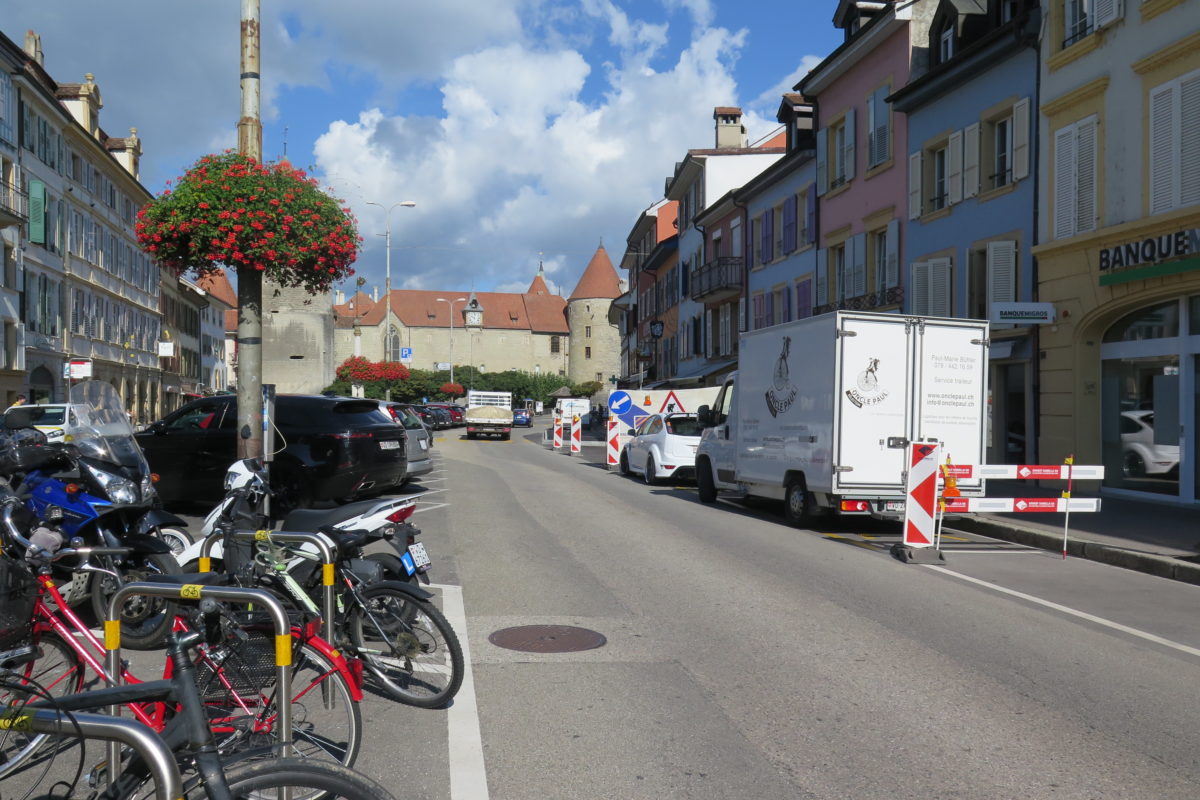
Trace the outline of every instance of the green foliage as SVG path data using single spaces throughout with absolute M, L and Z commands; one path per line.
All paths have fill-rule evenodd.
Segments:
M 550 394 L 567 385 L 575 396 L 589 397 L 602 388 L 601 384 L 594 381 L 572 386 L 564 376 L 514 371 L 483 373 L 470 366 L 455 367 L 454 382 L 466 390 L 512 392 L 514 404 L 519 404 L 526 398 L 542 401 L 547 407 L 553 405 Z M 383 398 L 385 390 L 390 386 L 392 400 L 402 402 L 440 401 L 458 399 L 461 395 L 449 394 L 442 389 L 449 381 L 449 370 L 438 371 L 411 369 L 407 379 L 386 384 L 380 381 L 363 383 L 366 397 Z M 349 382 L 338 380 L 325 390 L 349 395 L 351 390 Z

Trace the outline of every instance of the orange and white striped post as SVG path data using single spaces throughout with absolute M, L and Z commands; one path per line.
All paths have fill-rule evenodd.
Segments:
M 554 418 L 553 433 L 553 449 L 560 449 L 563 445 L 563 427 L 562 423 L 561 412 L 556 410 Z
M 570 452 L 576 454 L 581 452 L 581 416 L 577 414 L 572 417 L 571 429 Z

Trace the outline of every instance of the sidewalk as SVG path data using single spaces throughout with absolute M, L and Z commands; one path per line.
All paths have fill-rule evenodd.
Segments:
M 1076 513 L 1071 516 L 1067 554 L 1200 585 L 1200 508 L 1120 498 L 1102 497 L 1100 511 L 1095 513 Z M 1064 514 L 981 514 L 961 517 L 948 524 L 952 527 L 1056 552 L 1062 551 Z M 987 492 L 989 497 L 1058 496 L 1062 488 L 1045 488 L 1021 481 L 988 481 Z M 1076 491 L 1074 497 L 1096 497 L 1098 491 Z

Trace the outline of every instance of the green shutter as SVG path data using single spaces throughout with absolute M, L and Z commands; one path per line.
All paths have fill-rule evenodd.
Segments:
M 46 197 L 45 184 L 37 180 L 29 180 L 29 238 L 31 242 L 44 245 L 46 230 L 46 206 L 45 201 Z

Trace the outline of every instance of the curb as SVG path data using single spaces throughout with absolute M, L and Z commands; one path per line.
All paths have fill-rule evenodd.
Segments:
M 1067 551 L 1069 555 L 1186 583 L 1200 585 L 1200 565 L 1172 557 L 1138 551 L 1081 539 L 1069 539 Z M 956 519 L 954 527 L 970 532 L 976 533 L 1061 554 L 1062 536 L 1022 527 L 988 518 L 976 517 Z

